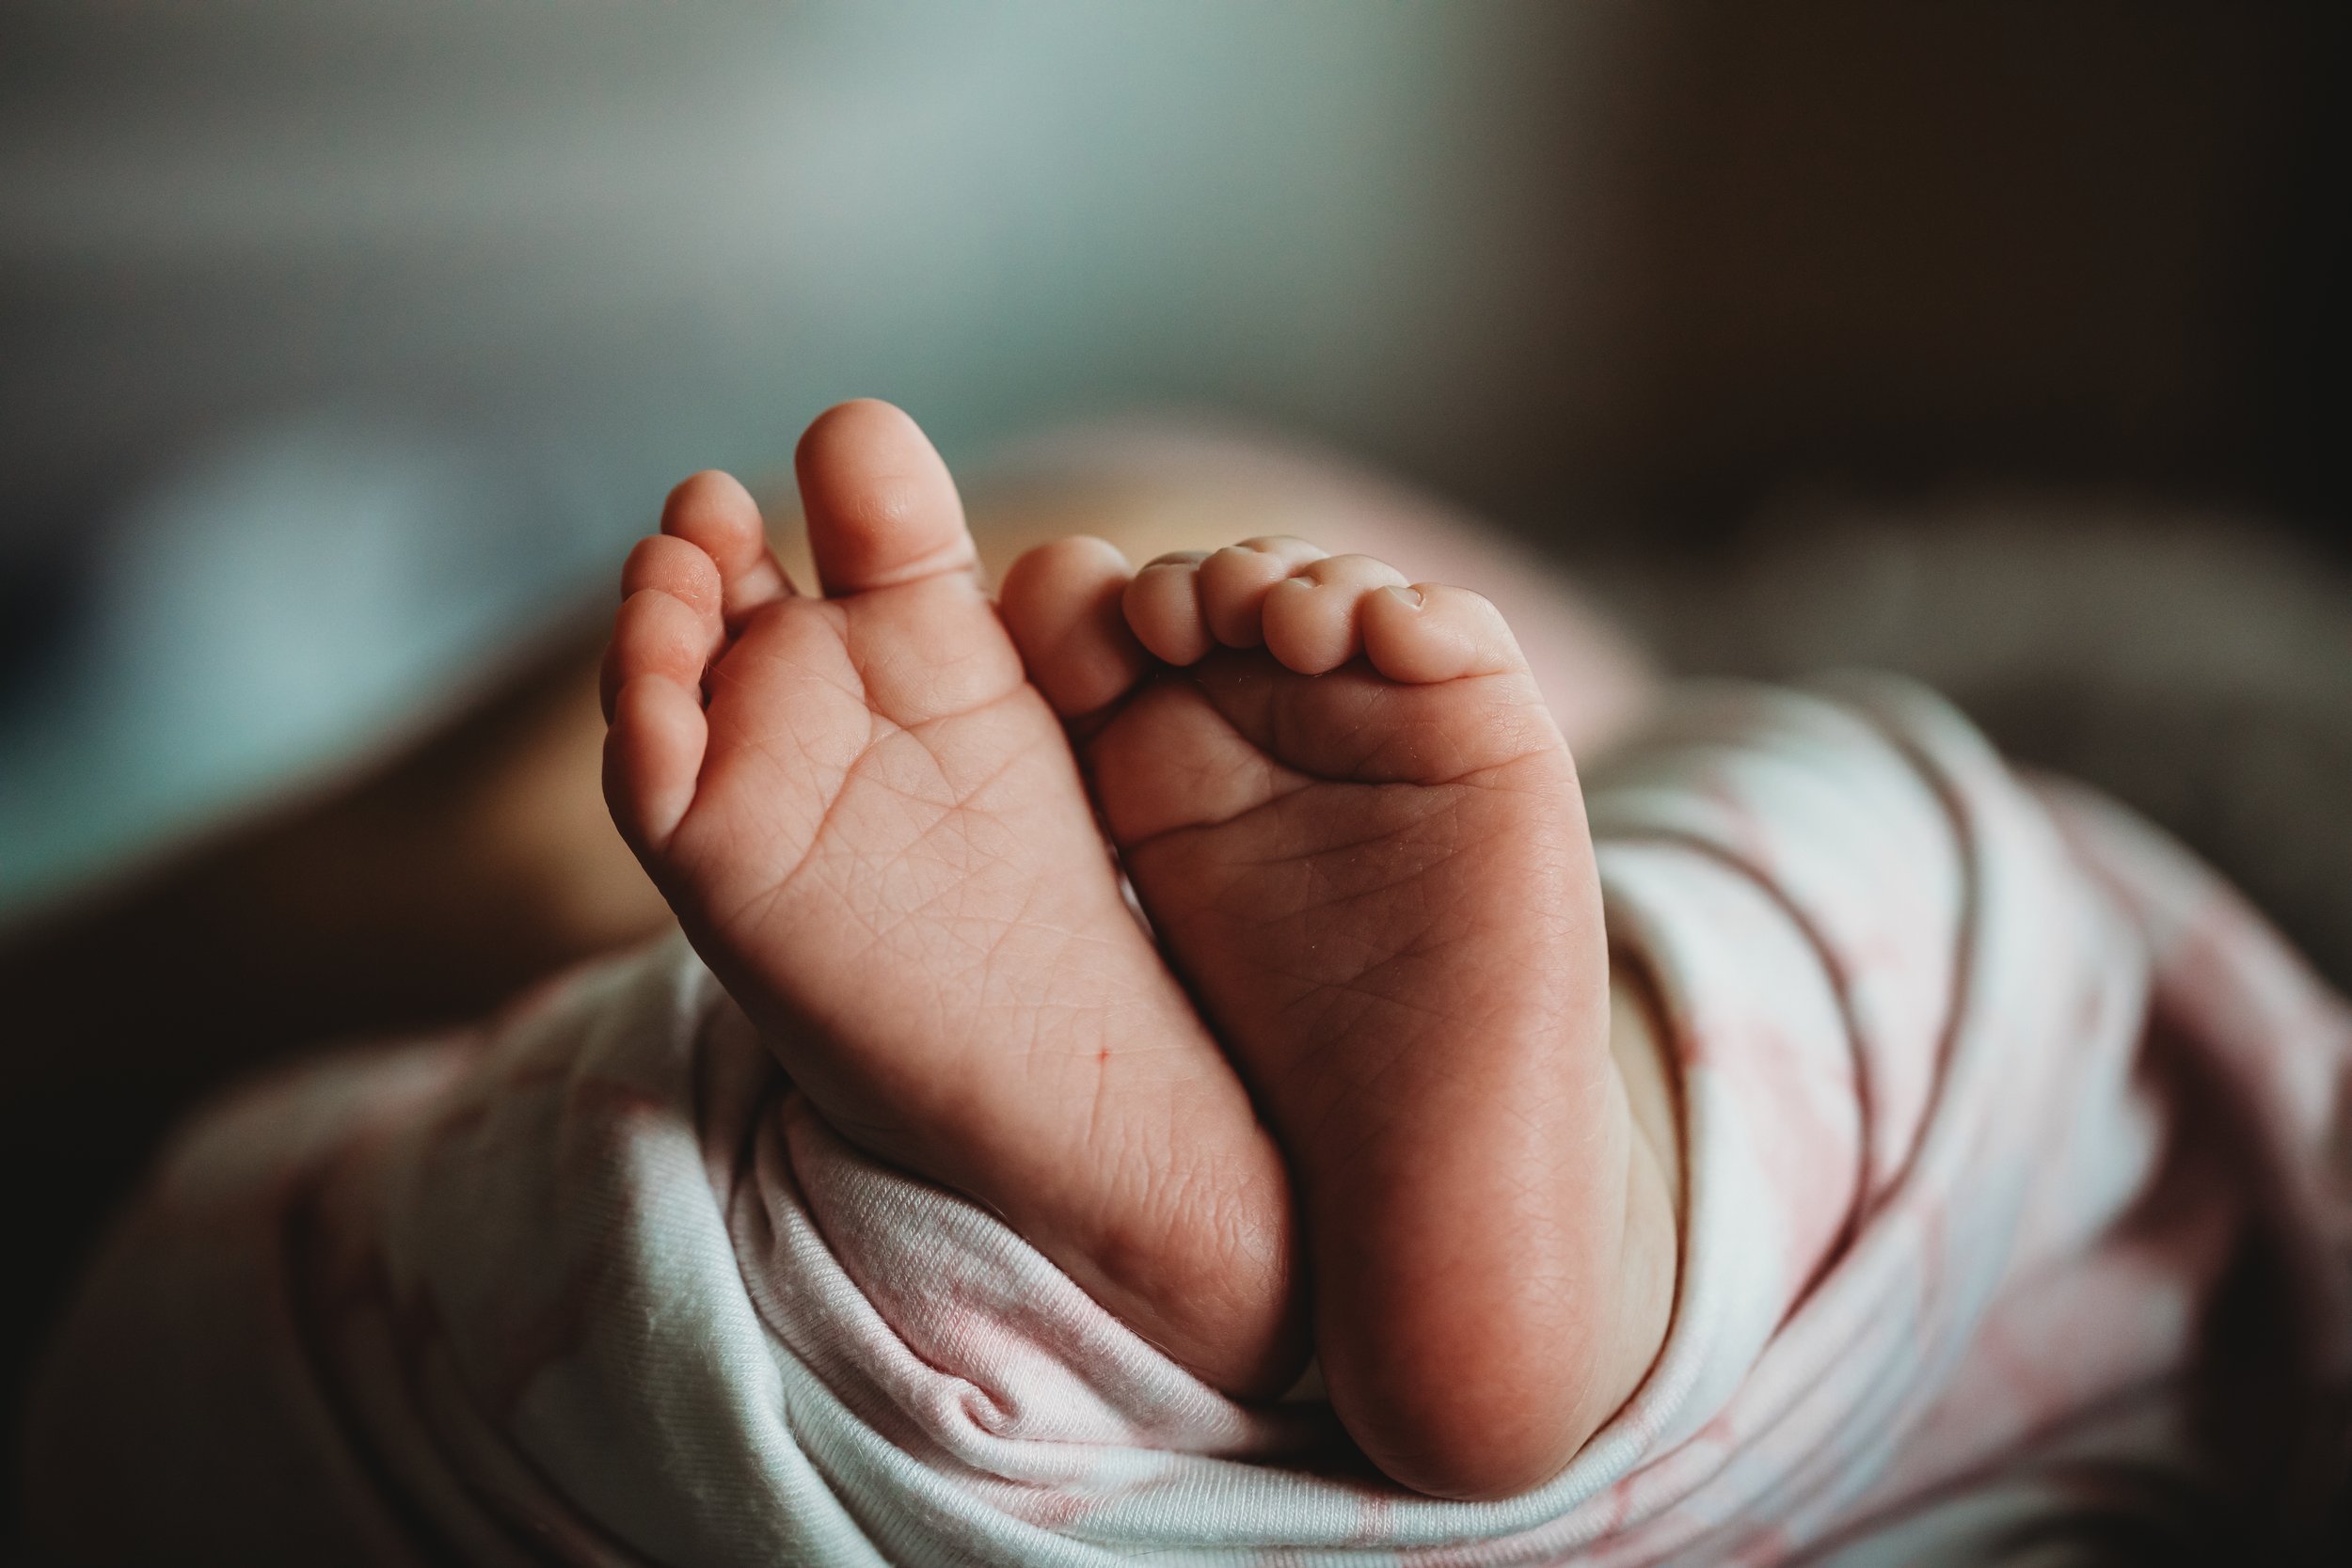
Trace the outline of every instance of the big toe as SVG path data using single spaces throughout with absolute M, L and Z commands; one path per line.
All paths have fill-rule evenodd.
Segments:
M 889 403 L 867 399 L 840 404 L 818 417 L 803 436 L 795 453 L 795 469 L 806 514 L 810 546 L 824 592 L 830 596 L 852 595 L 944 574 L 974 571 L 977 561 L 954 482 L 940 455 L 912 418 Z
M 977 557 L 954 483 L 938 453 L 912 419 L 889 403 L 863 399 L 834 406 L 814 421 L 798 445 L 795 460 L 813 561 L 825 596 L 843 617 L 843 644 L 872 710 L 902 727 L 920 725 L 1000 702 L 1022 686 L 1021 661 L 979 584 Z
M 1020 651 L 1030 678 L 1059 715 L 1071 720 L 1100 711 L 1130 690 L 1149 667 L 1149 656 L 1128 627 L 1121 599 L 1132 572 L 1122 553 L 1104 540 L 1081 536 L 1066 538 L 1026 552 L 1007 572 L 998 594 L 999 615 Z

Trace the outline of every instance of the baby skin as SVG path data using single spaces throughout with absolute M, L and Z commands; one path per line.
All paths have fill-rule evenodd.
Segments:
M 1445 1497 L 1504 1497 L 1549 1480 L 1634 1390 L 1663 1342 L 1677 1273 L 1679 1155 L 1656 1034 L 1629 986 L 1613 987 L 1575 767 L 1506 626 L 1485 599 L 1282 537 L 1132 567 L 1104 541 L 1068 538 L 1022 557 L 991 600 L 950 476 L 914 423 L 886 404 L 853 403 L 820 417 L 796 453 L 818 593 L 801 594 L 777 564 L 747 492 L 717 473 L 687 480 L 629 561 L 605 677 L 607 794 L 619 826 L 703 957 L 843 1136 L 992 1209 L 1132 1327 L 1214 1385 L 1245 1399 L 1279 1393 L 1313 1346 L 1338 1416 L 1375 1465 L 1401 1483 Z M 1152 925 L 1126 907 L 1122 870 Z

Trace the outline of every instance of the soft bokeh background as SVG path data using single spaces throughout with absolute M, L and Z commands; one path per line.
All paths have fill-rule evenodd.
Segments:
M 807 415 L 855 392 L 900 400 L 963 462 L 1023 432 L 1104 409 L 1183 404 L 1318 436 L 1400 469 L 1568 551 L 1717 548 L 1792 493 L 1891 501 L 1997 481 L 2228 508 L 2321 535 L 2344 508 L 2345 206 L 2342 8 L 1802 4 L 1768 8 L 1370 3 L 639 5 L 260 0 L 233 7 L 20 0 L 0 20 L 0 921 L 409 732 L 570 613 L 675 475 L 708 463 L 771 473 Z

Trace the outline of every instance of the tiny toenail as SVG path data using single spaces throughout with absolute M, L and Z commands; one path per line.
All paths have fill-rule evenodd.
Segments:
M 1422 608 L 1425 602 L 1424 596 L 1417 587 L 1406 586 L 1391 587 L 1390 592 L 1407 601 L 1415 609 Z

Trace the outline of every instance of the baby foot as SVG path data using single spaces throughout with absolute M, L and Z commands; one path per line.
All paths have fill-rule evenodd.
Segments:
M 617 823 L 716 974 L 771 1040 L 792 1077 L 845 1136 L 990 1206 L 1110 1309 L 1219 1387 L 1266 1393 L 1297 1370 L 1287 1178 L 1243 1087 L 1126 905 L 1058 721 L 1033 687 L 983 588 L 952 480 L 912 420 L 885 404 L 837 406 L 811 425 L 795 457 L 822 597 L 800 596 L 768 549 L 755 503 L 731 478 L 700 474 L 672 493 L 660 532 L 632 553 L 606 673 L 608 798 Z
M 1075 538 L 1030 553 L 1007 576 L 1001 610 L 1040 687 L 1073 725 L 1099 807 L 1146 911 L 1273 1121 L 1301 1188 L 1316 1304 L 1316 1341 L 1335 1407 L 1369 1455 L 1393 1479 L 1441 1495 L 1499 1497 L 1553 1475 L 1633 1390 L 1662 1343 L 1677 1261 L 1672 1182 L 1636 1120 L 1610 1044 L 1610 978 L 1596 873 L 1574 767 L 1509 631 L 1487 601 L 1459 589 L 1406 582 L 1382 563 L 1279 538 L 1154 562 L 1136 574 L 1103 542 Z

